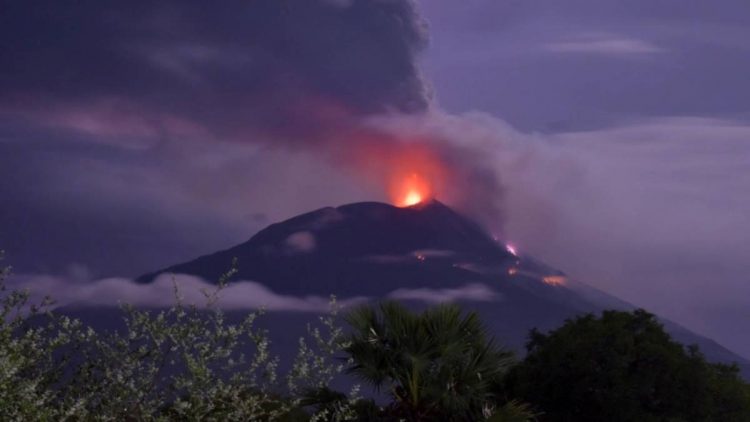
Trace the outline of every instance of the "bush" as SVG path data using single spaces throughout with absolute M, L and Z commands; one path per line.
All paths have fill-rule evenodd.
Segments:
M 223 311 L 215 306 L 219 292 L 233 272 L 223 276 L 214 292 L 206 292 L 207 310 L 184 305 L 175 286 L 176 304 L 167 310 L 156 312 L 124 306 L 125 331 L 100 333 L 85 327 L 78 321 L 49 311 L 50 299 L 33 305 L 27 292 L 8 291 L 5 284 L 10 268 L 0 271 L 1 308 L 0 323 L 0 420 L 287 420 L 316 417 L 303 412 L 299 408 L 302 398 L 298 391 L 328 384 L 344 367 L 334 357 L 342 332 L 335 326 L 336 306 L 332 301 L 332 314 L 321 318 L 325 329 L 310 327 L 311 347 L 304 338 L 300 340 L 300 351 L 291 371 L 283 379 L 277 375 L 278 359 L 270 354 L 268 332 L 255 327 L 256 320 L 263 312 L 251 312 L 238 324 L 227 323 Z
M 365 306 L 350 313 L 346 319 L 353 331 L 344 349 L 353 363 L 349 371 L 367 383 L 390 394 L 391 402 L 383 414 L 394 418 L 413 421 L 424 420 L 481 420 L 492 416 L 499 404 L 493 391 L 513 362 L 512 353 L 496 345 L 488 335 L 477 314 L 472 312 L 464 314 L 457 306 L 441 305 L 417 314 L 394 302 L 387 302 L 376 308 Z M 518 412 L 527 420 L 533 414 Z M 499 416 L 495 420 L 510 420 Z
M 560 328 L 547 334 L 532 331 L 527 347 L 527 357 L 509 373 L 507 385 L 513 395 L 544 410 L 543 421 L 750 421 L 750 397 L 747 385 L 741 380 L 737 366 L 708 363 L 696 347 L 685 348 L 671 339 L 653 315 L 641 310 L 632 312 L 606 311 L 599 318 L 589 315 L 569 320 Z

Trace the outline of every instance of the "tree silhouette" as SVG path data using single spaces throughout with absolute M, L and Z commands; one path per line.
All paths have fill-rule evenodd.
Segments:
M 546 335 L 532 329 L 528 345 L 528 355 L 508 376 L 507 385 L 512 394 L 535 405 L 543 411 L 542 421 L 750 421 L 750 399 L 748 386 L 741 380 L 737 366 L 708 363 L 695 346 L 685 348 L 670 338 L 654 315 L 642 310 L 632 312 L 606 311 L 599 317 L 588 315 L 569 320 L 560 328 Z
M 354 331 L 345 350 L 354 361 L 350 372 L 373 386 L 390 394 L 392 402 L 388 409 L 392 416 L 414 421 L 425 420 L 477 420 L 487 418 L 496 404 L 492 389 L 512 364 L 512 354 L 497 345 L 487 336 L 485 328 L 475 313 L 462 314 L 459 307 L 444 305 L 435 307 L 418 314 L 411 312 L 398 303 L 388 302 L 375 307 L 362 307 L 350 313 L 346 319 Z

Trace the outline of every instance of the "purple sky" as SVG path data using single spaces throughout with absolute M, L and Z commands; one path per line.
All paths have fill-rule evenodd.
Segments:
M 114 2 L 104 9 L 99 1 L 14 2 L 0 18 L 0 244 L 19 273 L 75 278 L 130 277 L 244 241 L 266 224 L 315 208 L 362 200 L 387 200 L 385 188 L 340 161 L 364 142 L 348 135 L 361 128 L 398 138 L 434 139 L 443 160 L 475 188 L 460 206 L 532 254 L 584 281 L 706 334 L 745 356 L 750 356 L 750 229 L 750 43 L 750 4 L 743 0 L 608 1 L 604 0 L 419 2 L 326 0 L 282 1 L 225 2 L 220 9 L 196 1 Z

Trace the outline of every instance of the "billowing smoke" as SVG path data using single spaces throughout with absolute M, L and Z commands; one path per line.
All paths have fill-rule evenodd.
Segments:
M 118 129 L 128 135 L 187 136 L 190 128 L 199 136 L 270 142 L 308 142 L 322 139 L 357 116 L 392 111 L 411 113 L 428 109 L 429 94 L 416 66 L 415 57 L 426 44 L 426 31 L 411 2 L 400 0 L 358 0 L 343 2 L 320 0 L 235 0 L 212 5 L 198 0 L 151 2 L 126 1 L 73 3 L 50 0 L 32 3 L 18 2 L 6 6 L 0 26 L 5 64 L 0 80 L 4 112 L 27 112 L 57 124 L 98 135 L 114 135 Z
M 425 128 L 425 121 L 442 119 L 432 103 L 429 86 L 420 74 L 416 59 L 427 43 L 426 25 L 410 0 L 270 0 L 234 1 L 211 4 L 200 1 L 168 1 L 159 3 L 122 1 L 104 3 L 95 1 L 73 8 L 66 2 L 48 0 L 41 3 L 19 2 L 8 5 L 0 26 L 10 64 L 0 74 L 0 114 L 33 125 L 107 142 L 140 148 L 164 148 L 164 144 L 204 141 L 248 143 L 265 148 L 299 150 L 314 153 L 363 183 L 377 186 L 390 197 L 407 178 L 420 178 L 431 195 L 471 213 L 497 228 L 500 220 L 500 185 L 496 171 L 473 146 L 463 144 L 457 135 Z

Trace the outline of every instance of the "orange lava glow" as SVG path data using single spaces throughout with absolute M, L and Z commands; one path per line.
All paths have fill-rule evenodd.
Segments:
M 388 159 L 388 167 L 390 171 L 388 178 L 387 192 L 391 202 L 398 206 L 405 207 L 416 205 L 434 197 L 441 186 L 445 184 L 447 173 L 441 160 L 425 145 L 408 145 L 403 147 Z
M 568 279 L 564 276 L 558 275 L 550 275 L 542 277 L 542 281 L 546 284 L 556 286 L 561 286 L 566 284 L 567 280 Z
M 415 191 L 410 191 L 406 196 L 403 201 L 404 205 L 408 206 L 415 205 L 422 201 L 422 196 L 419 192 Z
M 441 154 L 441 150 L 434 146 L 435 140 L 417 137 L 406 139 L 397 138 L 381 132 L 362 130 L 348 134 L 357 141 L 350 144 L 354 147 L 337 150 L 335 158 L 352 169 L 372 186 L 380 187 L 390 203 L 402 207 L 413 206 L 438 197 L 448 203 L 457 202 L 462 196 L 456 193 L 462 191 L 459 187 L 462 181 L 453 168 Z
M 402 181 L 400 185 L 396 182 L 391 190 L 391 196 L 394 202 L 397 206 L 406 207 L 415 205 L 429 198 L 432 194 L 432 190 L 430 185 L 426 180 L 414 172 Z

